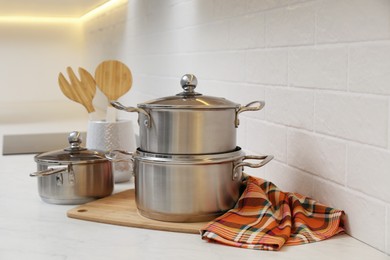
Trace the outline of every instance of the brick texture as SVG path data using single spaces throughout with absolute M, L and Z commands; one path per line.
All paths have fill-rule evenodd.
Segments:
M 194 73 L 199 79 L 197 91 L 204 94 L 224 97 L 242 105 L 255 100 L 264 100 L 267 106 L 261 111 L 240 114 L 241 123 L 238 129 L 238 145 L 251 154 L 272 154 L 276 159 L 261 169 L 244 168 L 246 172 L 272 181 L 283 189 L 308 195 L 322 202 L 345 210 L 348 234 L 390 255 L 390 222 L 389 218 L 390 202 L 390 137 L 390 0 L 287 0 L 269 1 L 247 0 L 171 0 L 167 1 L 145 0 L 130 0 L 127 4 L 116 7 L 84 24 L 86 62 L 96 64 L 103 59 L 121 59 L 132 69 L 134 80 L 132 90 L 120 100 L 131 106 L 154 98 L 173 95 L 181 91 L 179 81 L 184 73 Z M 137 120 L 137 114 L 120 112 L 120 116 Z

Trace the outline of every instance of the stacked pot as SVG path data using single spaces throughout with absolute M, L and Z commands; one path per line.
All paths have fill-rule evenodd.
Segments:
M 139 104 L 135 107 L 126 107 L 117 102 L 111 102 L 115 108 L 129 112 L 135 112 L 139 113 L 140 139 L 140 146 L 132 155 L 134 163 L 136 203 L 140 214 L 146 217 L 158 220 L 177 222 L 189 222 L 208 221 L 232 208 L 238 199 L 242 182 L 242 166 L 255 167 L 260 167 L 272 160 L 272 156 L 247 156 L 236 143 L 236 132 L 239 125 L 239 114 L 246 111 L 258 111 L 264 107 L 264 101 L 255 101 L 243 106 L 219 97 L 206 96 L 196 92 L 197 79 L 194 75 L 186 74 L 181 79 L 182 92 L 174 96 L 166 97 Z

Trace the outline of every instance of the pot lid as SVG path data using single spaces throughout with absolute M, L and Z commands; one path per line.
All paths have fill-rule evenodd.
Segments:
M 35 162 L 46 162 L 62 164 L 75 163 L 87 163 L 104 160 L 107 160 L 104 153 L 99 151 L 89 150 L 87 148 L 81 147 L 82 140 L 79 132 L 74 131 L 69 134 L 68 139 L 70 146 L 62 150 L 59 150 L 42 153 L 35 156 Z
M 198 82 L 195 75 L 189 74 L 185 74 L 181 79 L 180 83 L 183 89 L 183 92 L 176 94 L 178 95 L 165 97 L 149 101 L 144 103 L 138 104 L 138 108 L 185 108 L 208 109 L 215 108 L 219 109 L 234 108 L 234 109 L 240 107 L 240 105 L 221 97 L 206 96 L 196 92 L 195 91 Z

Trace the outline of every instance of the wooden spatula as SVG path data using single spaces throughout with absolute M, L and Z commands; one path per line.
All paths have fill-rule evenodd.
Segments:
M 65 96 L 74 101 L 81 104 L 87 109 L 88 113 L 91 113 L 95 111 L 92 102 L 96 92 L 96 83 L 93 77 L 89 72 L 82 68 L 79 68 L 78 70 L 80 77 L 80 81 L 76 76 L 71 67 L 67 67 L 67 71 L 70 81 L 69 83 L 61 72 L 57 78 L 61 89 Z
M 99 88 L 102 92 L 107 98 L 110 104 L 111 101 L 115 101 L 129 91 L 132 85 L 132 75 L 130 69 L 123 63 L 119 61 L 115 60 L 106 60 L 98 65 L 95 71 L 95 80 Z M 107 111 L 106 120 L 111 122 L 116 120 L 115 111 L 109 104 Z

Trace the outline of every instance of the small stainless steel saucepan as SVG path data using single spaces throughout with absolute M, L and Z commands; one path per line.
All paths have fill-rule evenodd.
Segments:
M 44 202 L 56 204 L 81 204 L 110 195 L 112 193 L 114 185 L 111 162 L 106 158 L 104 153 L 99 151 L 89 150 L 80 146 L 81 142 L 80 132 L 71 132 L 68 139 L 70 147 L 61 150 L 43 153 L 35 156 L 34 158 L 37 163 L 37 172 L 31 173 L 30 177 L 37 177 L 39 194 Z

